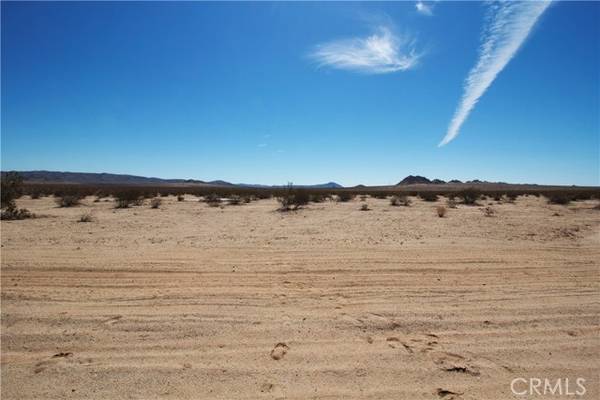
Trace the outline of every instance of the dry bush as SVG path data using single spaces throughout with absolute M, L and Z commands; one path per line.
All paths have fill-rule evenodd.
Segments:
M 154 197 L 150 202 L 150 207 L 153 209 L 157 209 L 160 207 L 162 203 L 162 199 L 158 197 Z
M 76 195 L 63 195 L 62 197 L 58 197 L 55 201 L 59 207 L 71 207 L 78 206 L 80 203 L 80 197 Z
M 563 205 L 567 205 L 571 202 L 572 198 L 572 197 L 566 194 L 554 194 L 554 195 L 549 196 L 548 203 L 552 204 Z
M 309 193 L 305 190 L 293 189 L 292 184 L 288 184 L 285 191 L 280 195 L 277 199 L 280 204 L 280 208 L 277 210 L 283 212 L 297 210 L 303 206 L 309 203 Z
M 514 203 L 516 200 L 519 194 L 511 192 L 506 194 L 507 200 L 507 202 L 512 203 Z
M 453 209 L 457 208 L 457 204 L 455 199 L 453 198 L 455 197 L 450 197 L 452 198 L 448 198 L 447 203 L 447 207 Z
M 484 216 L 488 217 L 492 217 L 494 216 L 496 212 L 492 207 L 488 206 L 483 209 Z
M 443 218 L 446 214 L 447 210 L 445 206 L 441 205 L 438 205 L 436 208 L 436 210 L 438 217 Z
M 320 193 L 316 193 L 314 194 L 310 194 L 309 197 L 310 201 L 316 203 L 320 203 L 325 201 L 326 200 L 326 196 L 324 194 Z
M 35 214 L 32 213 L 28 210 L 23 208 L 21 209 L 17 208 L 14 204 L 10 204 L 5 210 L 0 213 L 0 220 L 20 220 L 32 218 L 35 218 Z
M 179 194 L 178 196 L 177 194 L 177 201 L 182 202 L 180 201 L 184 201 L 184 195 Z
M 219 207 L 222 201 L 220 196 L 215 193 L 210 193 L 204 197 L 204 202 L 205 202 L 211 207 Z
M 481 196 L 481 192 L 478 190 L 473 188 L 469 188 L 458 192 L 457 195 L 458 197 L 462 198 L 463 204 L 470 205 L 474 205 L 478 202 L 477 201 Z
M 144 198 L 139 191 L 135 190 L 123 190 L 117 192 L 114 194 L 116 202 L 115 208 L 127 208 L 131 206 L 139 206 L 143 205 Z
M 400 206 L 400 201 L 399 197 L 394 195 L 390 199 L 390 205 L 393 206 Z
M 438 200 L 438 196 L 436 193 L 428 192 L 423 192 L 418 195 L 422 200 L 423 200 L 427 202 L 434 202 Z
M 363 194 L 364 195 L 360 195 L 360 201 L 363 202 L 367 200 L 368 196 Z
M 369 204 L 363 203 L 365 204 L 361 204 L 360 211 L 370 211 L 370 209 L 368 205 Z
M 337 194 L 336 201 L 339 202 L 346 202 L 351 201 L 354 197 L 354 195 L 352 193 L 348 192 L 340 192 Z
M 238 195 L 231 195 L 228 200 L 228 204 L 231 205 L 241 205 L 242 203 L 242 198 Z
M 94 221 L 91 213 L 83 213 L 79 218 L 77 222 L 86 223 Z
M 14 206 L 14 200 L 19 198 L 23 193 L 23 179 L 18 173 L 14 172 L 2 173 L 0 184 L 0 207 L 3 208 L 7 207 Z

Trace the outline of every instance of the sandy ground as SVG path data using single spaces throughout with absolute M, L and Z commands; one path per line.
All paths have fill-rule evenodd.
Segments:
M 371 211 L 359 211 L 361 202 L 312 204 L 298 213 L 278 214 L 275 200 L 261 200 L 247 205 L 212 208 L 190 196 L 180 203 L 170 196 L 157 211 L 147 206 L 115 210 L 111 202 L 94 203 L 90 197 L 77 208 L 57 208 L 51 198 L 18 201 L 43 218 L 2 223 L 1 286 L 1 399 L 180 399 L 272 399 L 445 399 L 579 398 L 575 396 L 519 396 L 511 393 L 511 381 L 516 378 L 562 378 L 571 380 L 569 391 L 576 391 L 575 378 L 585 378 L 586 398 L 599 399 L 600 343 L 599 312 L 600 213 L 591 201 L 564 206 L 549 205 L 535 197 L 519 198 L 515 204 L 492 204 L 497 216 L 485 217 L 481 207 L 460 206 L 438 219 L 434 204 L 416 200 L 411 207 L 391 207 L 387 200 L 367 199 Z M 78 216 L 91 210 L 95 222 L 77 223 Z M 518 391 L 529 387 L 518 381 Z

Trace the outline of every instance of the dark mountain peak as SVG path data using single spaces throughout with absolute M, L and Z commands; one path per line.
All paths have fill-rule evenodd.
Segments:
M 235 186 L 235 184 L 226 181 L 220 180 L 215 180 L 207 182 L 208 184 L 222 186 Z
M 456 184 L 462 184 L 462 181 L 455 179 L 451 180 L 447 183 Z
M 401 180 L 397 185 L 402 185 L 423 184 L 428 184 L 433 183 L 427 178 L 422 176 L 414 175 L 416 176 L 410 175 Z
M 433 179 L 431 182 L 431 183 L 436 184 L 444 184 L 447 183 L 443 180 L 439 179 Z
M 315 185 L 312 185 L 312 187 L 317 188 L 343 188 L 343 186 L 335 182 L 327 182 L 327 183 Z

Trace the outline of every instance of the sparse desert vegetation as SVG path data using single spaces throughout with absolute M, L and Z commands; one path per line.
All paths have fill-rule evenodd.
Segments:
M 173 397 L 235 397 L 243 393 L 233 383 L 242 379 L 239 372 L 252 368 L 252 378 L 261 384 L 244 386 L 243 394 L 259 397 L 270 391 L 301 398 L 313 384 L 313 378 L 298 377 L 296 385 L 287 384 L 288 370 L 311 358 L 311 369 L 332 388 L 351 387 L 357 380 L 356 364 L 378 389 L 371 397 L 403 398 L 380 365 L 403 379 L 418 380 L 426 373 L 429 379 L 407 396 L 418 399 L 424 388 L 435 397 L 438 388 L 467 393 L 473 398 L 494 398 L 514 376 L 506 367 L 540 375 L 551 351 L 558 363 L 571 365 L 575 374 L 592 375 L 597 368 L 595 325 L 599 306 L 594 290 L 600 221 L 595 191 L 585 200 L 572 200 L 567 207 L 547 203 L 551 193 L 519 197 L 515 203 L 493 203 L 498 218 L 482 218 L 489 206 L 449 208 L 452 195 L 463 204 L 462 194 L 437 192 L 439 202 L 414 201 L 409 209 L 389 206 L 406 204 L 419 193 L 391 191 L 384 199 L 346 190 L 311 191 L 294 188 L 246 191 L 235 188 L 185 189 L 225 208 L 216 212 L 202 203 L 177 200 L 177 188 L 102 188 L 102 201 L 95 202 L 98 187 L 79 191 L 80 207 L 57 207 L 53 193 L 31 200 L 26 186 L 13 205 L 44 217 L 24 221 L 2 221 L 2 317 L 3 349 L 3 383 L 27 381 L 28 385 L 3 387 L 3 397 L 14 398 L 18 387 L 22 398 L 60 398 L 61 387 L 46 385 L 69 376 L 69 388 L 82 398 L 118 398 L 134 389 L 127 385 L 99 385 L 95 374 L 138 377 L 149 394 L 165 390 L 164 378 L 169 375 Z M 292 213 L 277 213 L 282 196 Z M 346 201 L 320 201 L 325 198 L 349 194 Z M 149 198 L 149 207 L 133 207 L 140 199 Z M 491 377 L 499 384 L 471 385 Z M 198 371 L 207 379 L 200 382 L 190 377 Z M 114 210 L 120 199 L 128 205 L 126 209 Z M 545 311 L 544 325 L 538 329 L 541 309 Z M 49 186 L 63 197 L 67 190 Z M 231 199 L 244 205 L 230 208 Z M 329 397 L 345 398 L 334 390 Z M 363 203 L 353 196 L 368 196 Z
M 442 218 L 445 217 L 447 211 L 446 207 L 442 205 L 438 205 L 436 208 L 436 210 L 438 217 Z
M 88 212 L 83 214 L 79 217 L 78 222 L 86 223 L 91 222 L 93 221 L 93 217 L 91 213 Z
M 162 204 L 162 199 L 158 197 L 154 197 L 156 198 L 151 199 L 150 204 L 151 208 L 154 209 L 159 209 Z
M 56 198 L 56 204 L 60 207 L 74 207 L 80 205 L 80 197 L 79 195 L 71 194 L 66 194 Z

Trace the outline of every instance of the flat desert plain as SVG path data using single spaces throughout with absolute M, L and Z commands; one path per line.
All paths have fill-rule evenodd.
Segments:
M 20 199 L 17 204 L 41 216 L 37 219 L 2 222 L 1 287 L 1 399 L 445 399 L 578 398 L 565 394 L 565 379 L 569 379 L 569 392 L 577 391 L 576 378 L 585 378 L 586 394 L 581 398 L 598 399 L 600 361 L 599 314 L 600 213 L 592 200 L 551 206 L 542 197 L 519 197 L 515 203 L 492 204 L 496 215 L 487 218 L 482 211 L 489 199 L 476 206 L 460 205 L 439 219 L 433 203 L 414 199 L 411 207 L 391 207 L 388 200 L 367 198 L 370 211 L 360 211 L 361 201 L 316 203 L 298 212 L 279 213 L 276 200 L 262 200 L 239 206 L 210 207 L 189 195 L 181 202 L 165 197 L 159 210 L 144 206 L 116 210 L 112 201 L 93 202 L 91 197 L 75 208 L 57 208 L 52 198 Z M 561 379 L 563 396 L 521 396 L 511 393 L 511 382 L 517 378 Z M 76 222 L 84 212 L 92 212 L 94 222 Z M 515 387 L 520 393 L 530 387 L 522 380 Z

